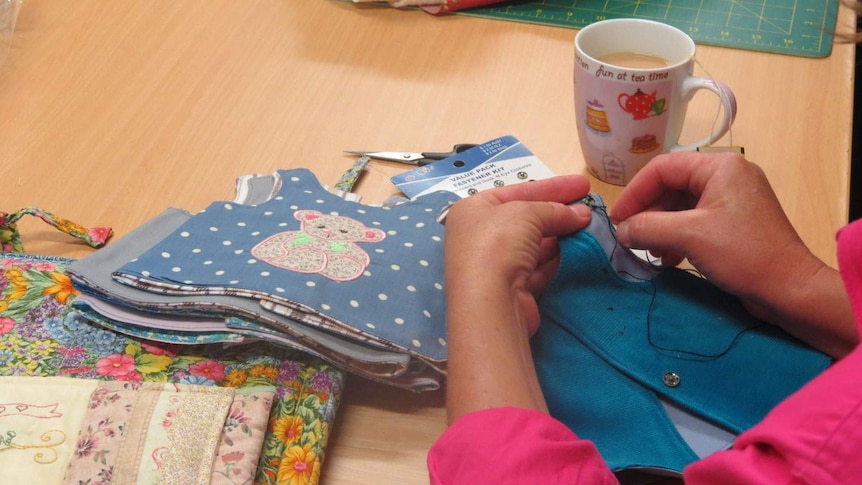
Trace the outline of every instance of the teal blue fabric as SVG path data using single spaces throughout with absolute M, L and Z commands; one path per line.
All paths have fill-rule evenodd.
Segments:
M 680 473 L 686 465 L 698 459 L 666 414 L 658 398 L 670 401 L 694 415 L 736 434 L 756 424 L 769 410 L 831 364 L 829 357 L 799 342 L 776 327 L 764 324 L 750 316 L 735 297 L 723 292 L 703 278 L 679 269 L 667 269 L 641 281 L 619 274 L 609 260 L 607 248 L 588 230 L 561 239 L 561 261 L 559 273 L 540 301 L 542 324 L 532 343 L 539 378 L 552 415 L 570 427 L 579 436 L 593 441 L 612 470 L 646 467 Z M 680 376 L 677 387 L 666 386 L 662 377 L 670 371 Z M 614 247 L 610 257 L 632 256 L 624 248 Z M 606 217 L 602 210 L 594 210 L 594 219 Z

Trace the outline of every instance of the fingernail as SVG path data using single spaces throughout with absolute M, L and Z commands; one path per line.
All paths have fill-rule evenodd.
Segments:
M 591 218 L 591 209 L 587 206 L 583 204 L 575 204 L 571 206 L 576 215 L 582 218 Z
M 630 249 L 629 225 L 627 222 L 623 222 L 617 225 L 616 232 L 616 238 L 618 243 L 622 246 Z

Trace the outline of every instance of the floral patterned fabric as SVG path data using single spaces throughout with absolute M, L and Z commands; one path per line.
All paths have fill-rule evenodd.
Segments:
M 25 207 L 18 211 L 11 213 L 0 212 L 0 251 L 7 252 L 24 253 L 24 248 L 16 224 L 24 215 L 33 215 L 61 231 L 84 241 L 92 247 L 97 248 L 104 246 L 108 239 L 114 234 L 110 227 L 99 227 L 87 228 L 69 220 L 57 216 L 47 211 L 33 207 Z
M 81 424 L 76 446 L 63 482 L 67 485 L 108 482 L 113 483 L 210 484 L 213 472 L 213 460 L 205 460 L 206 456 L 215 456 L 224 429 L 226 418 L 235 398 L 234 389 L 224 387 L 124 381 L 98 381 L 98 387 L 91 395 L 86 407 L 87 412 Z
M 299 352 L 264 344 L 224 346 L 220 344 L 189 346 L 163 344 L 121 335 L 93 324 L 71 309 L 69 304 L 77 294 L 64 270 L 70 260 L 3 253 L 0 257 L 0 376 L 61 376 L 118 381 L 192 384 L 243 389 L 259 386 L 276 386 L 275 399 L 272 403 L 254 484 L 315 485 L 319 480 L 322 461 L 343 388 L 343 373 L 324 361 Z M 213 466 L 221 466 L 229 476 L 238 456 L 228 451 L 217 458 Z M 240 414 L 235 415 L 239 429 L 244 429 Z

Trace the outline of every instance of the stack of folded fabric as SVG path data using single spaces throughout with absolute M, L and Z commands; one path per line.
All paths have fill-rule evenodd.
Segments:
M 235 199 L 215 202 L 197 214 L 170 208 L 106 248 L 69 265 L 68 274 L 81 294 L 71 306 L 88 320 L 127 335 L 175 344 L 230 343 L 259 340 L 306 352 L 366 378 L 417 391 L 438 388 L 445 372 L 446 342 L 442 257 L 443 229 L 438 217 L 458 196 L 442 191 L 413 200 L 375 206 L 359 204 L 349 191 L 337 193 L 320 184 L 308 169 L 281 170 L 270 175 L 239 177 Z
M 165 344 L 122 335 L 93 324 L 71 308 L 78 296 L 65 270 L 72 260 L 0 253 L 0 392 L 0 414 L 4 425 L 0 433 L 0 468 L 15 471 L 15 484 L 143 483 L 212 484 L 258 483 L 263 484 L 316 484 L 343 387 L 343 373 L 328 362 L 301 352 L 264 343 L 255 346 L 212 344 L 189 346 Z

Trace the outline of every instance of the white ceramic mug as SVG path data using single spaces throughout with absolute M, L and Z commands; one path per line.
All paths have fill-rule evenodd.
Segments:
M 728 131 L 736 115 L 736 99 L 730 88 L 722 82 L 693 75 L 695 44 L 689 36 L 677 28 L 658 22 L 640 19 L 613 19 L 596 22 L 583 28 L 575 36 L 575 106 L 579 139 L 587 167 L 594 176 L 608 183 L 624 185 L 654 156 L 672 151 L 691 150 L 713 143 Z M 722 104 L 722 118 L 708 138 L 688 145 L 678 145 L 689 101 L 698 89 L 706 89 L 718 95 Z

